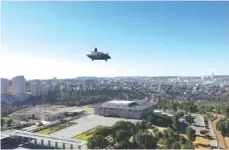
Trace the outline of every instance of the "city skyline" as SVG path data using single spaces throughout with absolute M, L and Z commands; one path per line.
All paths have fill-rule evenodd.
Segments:
M 2 49 L 0 57 L 2 73 L 1 71 L 1 77 L 10 79 L 18 75 L 23 75 L 28 79 L 50 79 L 54 77 L 61 78 L 74 78 L 80 76 L 98 76 L 102 77 L 127 76 L 199 76 L 211 74 L 213 72 L 217 75 L 229 75 L 229 45 L 228 41 L 229 37 L 229 24 L 228 11 L 229 2 L 2 2 Z M 85 56 L 86 52 L 94 49 L 95 46 L 100 51 L 107 52 L 111 55 L 111 59 L 107 62 L 103 61 L 91 61 Z

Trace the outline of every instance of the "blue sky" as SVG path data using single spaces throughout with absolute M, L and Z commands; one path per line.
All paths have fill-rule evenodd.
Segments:
M 55 76 L 61 78 L 69 78 L 83 75 L 94 76 L 128 76 L 143 75 L 147 76 L 170 75 L 182 75 L 180 76 L 209 74 L 213 72 L 216 74 L 229 74 L 229 2 L 150 2 L 2 2 L 2 48 L 0 61 L 4 62 L 6 70 L 5 73 L 1 73 L 3 77 L 10 78 L 19 74 L 23 74 L 27 78 L 51 78 Z M 112 57 L 108 62 L 100 61 L 92 61 L 85 56 L 86 51 L 93 50 L 95 45 L 100 51 L 109 52 Z

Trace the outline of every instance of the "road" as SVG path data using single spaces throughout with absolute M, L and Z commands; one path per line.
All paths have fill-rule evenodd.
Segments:
M 210 120 L 208 121 L 209 129 L 209 135 L 214 139 L 209 140 L 209 143 L 211 147 L 219 148 L 218 145 L 218 144 L 214 130 L 212 124 Z

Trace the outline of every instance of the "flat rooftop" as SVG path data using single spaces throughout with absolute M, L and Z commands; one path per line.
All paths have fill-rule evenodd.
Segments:
M 128 110 L 143 110 L 154 105 L 156 105 L 156 103 L 151 103 L 147 102 L 147 103 L 138 102 L 138 103 L 135 101 L 125 101 L 119 100 L 121 101 L 115 100 L 107 102 L 104 102 L 106 103 L 96 105 L 95 107 L 106 108 L 111 108 L 123 110 L 123 109 Z M 135 104 L 133 105 L 130 104 Z
M 121 100 L 114 100 L 110 101 L 103 103 L 103 106 L 114 106 L 121 107 L 119 106 L 128 107 L 132 104 L 137 103 L 135 101 L 131 101 Z
M 134 101 L 121 100 L 113 100 L 105 103 L 109 103 L 120 104 L 130 104 L 136 102 Z

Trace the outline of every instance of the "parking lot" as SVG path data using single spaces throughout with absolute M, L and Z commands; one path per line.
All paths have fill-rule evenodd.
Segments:
M 96 127 L 96 126 L 100 125 L 105 126 L 111 126 L 116 122 L 122 120 L 130 121 L 132 122 L 136 122 L 140 120 L 128 119 L 120 118 L 102 117 L 104 116 L 93 115 L 93 114 L 91 115 L 85 116 L 81 118 L 71 121 L 72 122 L 76 122 L 77 124 L 72 126 L 50 134 L 52 136 L 60 137 L 65 138 L 70 138 L 74 137 L 74 136 Z
M 195 118 L 194 121 L 195 122 L 191 127 L 196 131 L 196 135 L 203 135 L 199 132 L 204 129 L 205 129 L 205 125 L 203 116 L 196 114 L 195 115 L 191 115 Z

